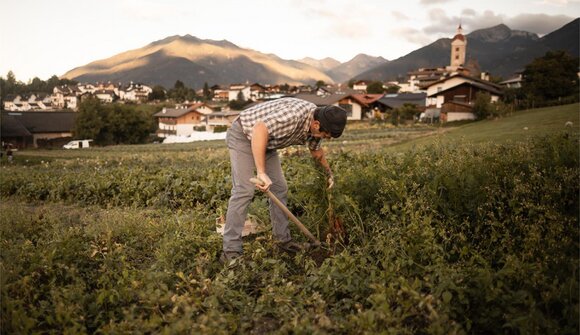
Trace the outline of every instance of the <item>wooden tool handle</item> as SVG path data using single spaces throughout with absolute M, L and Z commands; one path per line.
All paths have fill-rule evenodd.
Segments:
M 291 221 L 295 223 L 300 230 L 317 246 L 321 244 L 319 240 L 295 217 L 288 209 L 270 190 L 265 192 L 274 203 L 288 216 Z M 263 185 L 264 183 L 263 181 L 257 178 L 250 178 L 251 182 L 257 185 Z

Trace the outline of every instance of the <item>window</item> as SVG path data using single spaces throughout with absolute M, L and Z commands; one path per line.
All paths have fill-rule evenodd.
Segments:
M 459 52 L 459 47 L 456 47 L 455 50 L 457 52 Z

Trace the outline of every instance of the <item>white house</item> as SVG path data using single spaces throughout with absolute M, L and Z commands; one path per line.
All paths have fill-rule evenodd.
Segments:
M 158 129 L 157 133 L 159 137 L 166 137 L 172 135 L 183 136 L 187 136 L 191 134 L 195 131 L 195 127 L 205 125 L 206 117 L 208 115 L 213 111 L 210 107 L 202 103 L 195 104 L 190 107 L 178 108 L 173 109 L 167 108 L 163 108 L 163 110 L 153 115 L 158 119 Z
M 251 99 L 251 88 L 249 85 L 239 84 L 232 84 L 234 85 L 230 85 L 228 92 L 228 101 L 230 101 L 237 100 L 240 93 L 241 92 L 245 100 L 247 101 Z
M 101 89 L 94 92 L 95 97 L 99 99 L 102 102 L 107 103 L 111 103 L 116 100 L 117 100 L 118 97 L 113 90 L 112 90 Z
M 119 89 L 119 95 L 121 100 L 130 101 L 147 101 L 149 96 L 153 91 L 151 87 L 141 84 L 135 84 L 132 82 L 124 89 Z
M 498 85 L 472 77 L 461 74 L 456 74 L 442 79 L 433 83 L 427 87 L 427 91 L 426 106 L 441 108 L 442 104 L 448 101 L 453 101 L 467 103 L 472 103 L 475 99 L 476 92 L 482 91 L 490 93 L 492 102 L 497 102 L 502 94 L 501 89 Z
M 366 81 L 363 81 L 362 80 L 355 82 L 353 85 L 353 89 L 358 91 L 362 91 L 366 92 L 367 88 L 368 85 Z

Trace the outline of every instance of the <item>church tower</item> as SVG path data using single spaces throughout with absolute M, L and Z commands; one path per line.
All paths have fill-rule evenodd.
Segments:
M 463 33 L 462 28 L 460 23 L 456 34 L 452 40 L 451 45 L 451 49 L 450 70 L 454 71 L 461 67 L 465 66 L 467 40 Z

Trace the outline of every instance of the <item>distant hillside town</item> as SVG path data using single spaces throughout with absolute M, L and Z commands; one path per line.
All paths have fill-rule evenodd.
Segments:
M 448 64 L 429 68 L 418 68 L 408 72 L 405 81 L 352 80 L 347 84 L 330 84 L 320 81 L 313 85 L 275 85 L 256 83 L 242 83 L 208 86 L 198 90 L 189 89 L 178 79 L 173 89 L 166 90 L 160 86 L 151 87 L 141 83 L 115 84 L 109 82 L 68 84 L 54 86 L 52 94 L 35 93 L 6 96 L 3 102 L 2 125 L 2 139 L 26 145 L 38 146 L 40 140 L 48 138 L 72 137 L 75 114 L 85 99 L 97 99 L 103 104 L 120 103 L 125 104 L 164 103 L 166 107 L 152 115 L 157 125 L 156 136 L 162 139 L 172 137 L 187 137 L 198 131 L 223 131 L 229 127 L 243 108 L 259 102 L 290 96 L 306 100 L 319 106 L 336 105 L 348 110 L 348 121 L 373 120 L 390 120 L 395 124 L 405 120 L 429 122 L 446 122 L 476 119 L 482 117 L 481 112 L 474 110 L 477 99 L 483 98 L 490 104 L 498 103 L 508 89 L 519 89 L 524 79 L 522 70 L 508 80 L 491 82 L 489 74 L 479 70 L 477 59 L 467 58 L 468 40 L 459 24 L 448 51 Z M 52 128 L 39 132 L 38 124 L 52 124 Z M 49 120 L 57 111 L 59 122 Z M 174 108 L 167 108 L 168 103 L 173 104 Z M 576 68 L 572 74 L 577 79 Z

